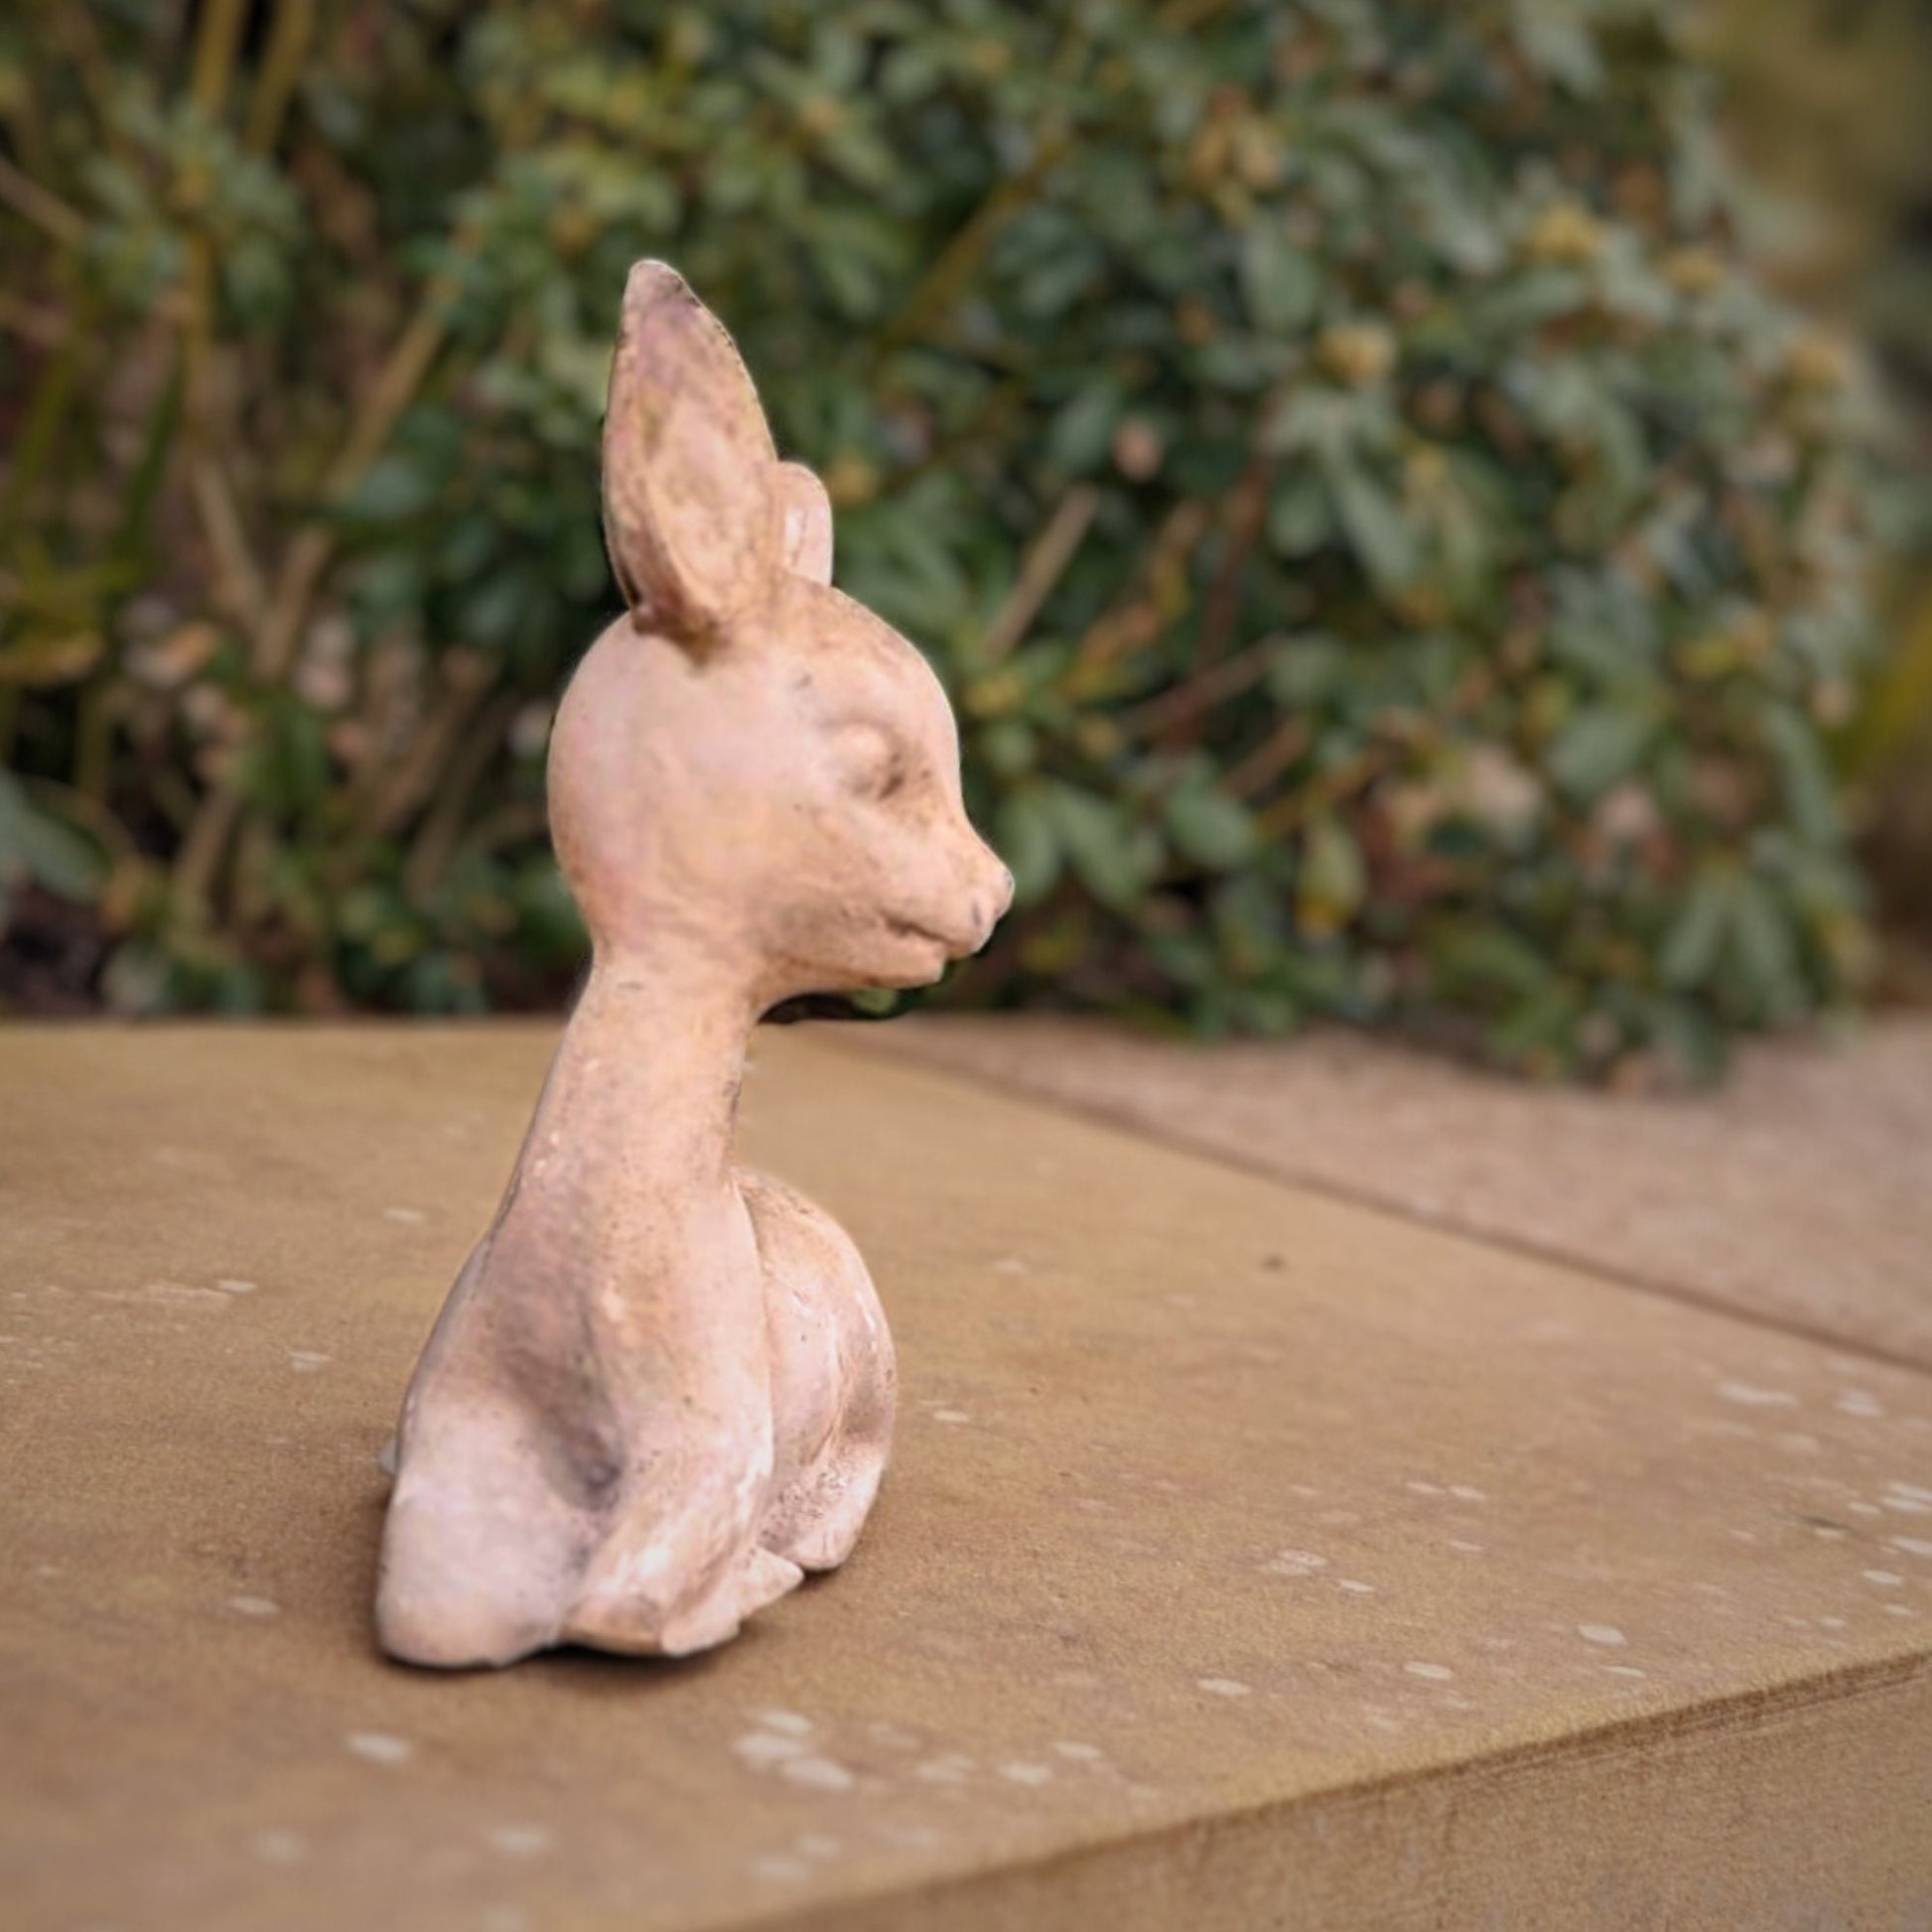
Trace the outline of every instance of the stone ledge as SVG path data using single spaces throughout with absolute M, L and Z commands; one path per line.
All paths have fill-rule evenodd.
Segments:
M 1932 1369 L 1932 1021 L 1895 1016 L 1833 1047 L 1792 1042 L 1747 1042 L 1728 1083 L 1714 1093 L 1635 1097 L 1528 1085 L 1363 1035 L 1327 1029 L 1285 1042 L 1174 1043 L 1100 1022 L 1042 1016 L 923 1017 L 862 1033 L 864 1042 L 1103 1118 L 1275 1174 L 1390 1209 Z
M 413 1350 L 506 1172 L 550 1043 L 546 1028 L 0 1032 L 0 1890 L 25 1928 L 408 1925 L 414 1928 L 1220 1926 L 1909 1924 L 1932 1900 L 1932 1380 L 1253 1176 L 806 1034 L 767 1036 L 747 1089 L 747 1153 L 819 1195 L 866 1247 L 898 1334 L 906 1391 L 898 1456 L 872 1530 L 846 1573 L 773 1608 L 736 1646 L 684 1667 L 561 1655 L 495 1677 L 434 1678 L 382 1664 L 366 1627 L 382 1445 Z

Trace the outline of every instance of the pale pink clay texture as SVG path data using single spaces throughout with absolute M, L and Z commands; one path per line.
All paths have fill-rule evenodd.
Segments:
M 549 811 L 557 857 L 594 937 L 594 960 L 496 1217 L 461 1273 L 418 1364 L 404 1405 L 377 1590 L 377 1631 L 392 1656 L 428 1666 L 499 1665 L 560 1642 L 677 1656 L 728 1640 L 747 1616 L 849 1554 L 875 1496 L 890 1449 L 896 1376 L 890 1334 L 862 1259 L 837 1224 L 792 1189 L 733 1166 L 733 1129 L 748 1035 L 761 1014 L 794 995 L 921 985 L 982 944 L 1011 897 L 1011 879 L 964 814 L 955 724 L 939 682 L 907 640 L 831 587 L 831 507 L 812 473 L 779 460 L 747 372 L 724 331 L 669 268 L 648 262 L 631 271 L 612 381 L 604 450 L 606 534 L 629 611 L 591 647 L 562 701 L 549 755 Z

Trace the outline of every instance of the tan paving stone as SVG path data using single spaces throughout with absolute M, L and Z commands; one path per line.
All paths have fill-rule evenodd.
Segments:
M 1082 1020 L 1017 1017 L 917 1019 L 863 1031 L 863 1040 L 1108 1118 L 1277 1174 L 1696 1298 L 1932 1368 L 1932 1020 L 1889 1019 L 1840 1046 L 1758 1044 L 1741 1051 L 1732 1080 L 1715 1094 L 1631 1097 L 1524 1085 L 1381 1041 L 1333 1031 L 1284 1042 L 1187 1045 Z
M 749 1153 L 819 1194 L 865 1246 L 894 1319 L 906 1386 L 897 1461 L 852 1567 L 775 1607 L 738 1645 L 681 1667 L 560 1655 L 496 1676 L 435 1678 L 382 1663 L 367 1627 L 382 1446 L 414 1348 L 503 1179 L 550 1042 L 545 1030 L 0 1032 L 0 1922 L 14 1928 L 444 1927 L 489 1932 L 744 1926 L 1244 1928 L 1919 1925 L 1932 1907 L 1932 1379 L 1275 1182 L 812 1035 L 766 1038 L 747 1089 Z

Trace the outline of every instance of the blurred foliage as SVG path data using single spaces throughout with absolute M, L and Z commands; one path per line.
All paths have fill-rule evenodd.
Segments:
M 1856 724 L 1839 746 L 1840 763 L 1854 781 L 1854 813 L 1862 847 L 1875 874 L 1887 939 L 1887 991 L 1932 1000 L 1932 493 L 1923 483 L 1932 474 L 1932 13 L 1918 0 L 1722 0 L 1709 21 L 1707 46 L 1734 81 L 1729 125 L 1755 186 L 1746 204 L 1753 246 L 1777 282 L 1811 306 L 1847 318 L 1870 342 L 1904 414 L 1900 425 L 1920 483 L 1892 545 L 1893 565 L 1881 590 L 1881 611 L 1899 643 L 1883 673 L 1870 681 Z
M 1898 646 L 1862 709 L 1843 759 L 1859 781 L 1863 844 L 1881 888 L 1888 931 L 1883 990 L 1887 997 L 1932 1006 L 1932 563 L 1921 557 L 1916 600 L 1909 605 Z
M 1266 1032 L 1317 1013 L 1406 1028 L 1525 1070 L 1630 1080 L 1714 1066 L 1729 1031 L 1790 1023 L 1843 1000 L 1869 953 L 1823 734 L 1852 710 L 1867 624 L 1869 400 L 1855 356 L 1768 292 L 1744 265 L 1709 77 L 1672 0 L 1122 0 L 646 4 L 641 0 L 30 1 L 0 26 L 0 866 L 17 955 L 80 960 L 114 1007 L 471 1009 L 553 994 L 582 944 L 542 843 L 541 759 L 550 704 L 572 658 L 616 609 L 600 547 L 594 452 L 618 294 L 633 257 L 672 259 L 738 334 L 785 448 L 820 467 L 839 510 L 839 581 L 928 649 L 960 707 L 972 805 L 1017 872 L 1019 906 L 956 998 L 1070 1002 Z

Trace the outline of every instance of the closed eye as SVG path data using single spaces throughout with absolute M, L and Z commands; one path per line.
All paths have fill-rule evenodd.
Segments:
M 847 788 L 855 794 L 873 801 L 885 801 L 902 788 L 907 778 L 907 764 L 901 749 L 882 728 L 869 722 L 851 722 L 840 728 L 838 735 L 842 775 Z

